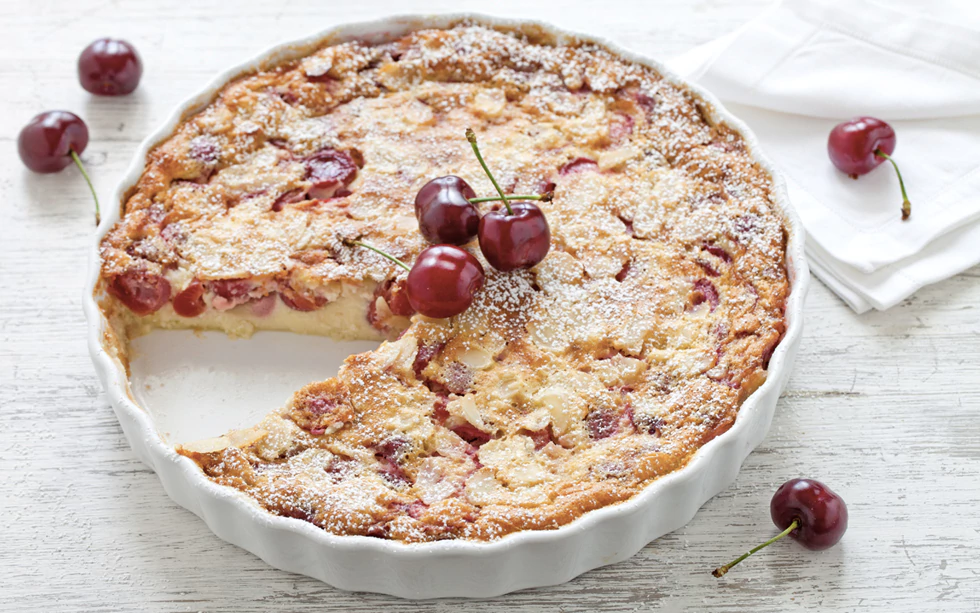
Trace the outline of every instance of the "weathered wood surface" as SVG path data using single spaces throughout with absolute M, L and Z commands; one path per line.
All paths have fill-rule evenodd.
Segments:
M 250 554 L 217 540 L 196 517 L 168 500 L 156 478 L 130 452 L 88 360 L 80 301 L 92 218 L 87 188 L 73 169 L 48 177 L 31 176 L 17 161 L 14 140 L 21 125 L 44 108 L 70 108 L 88 120 L 93 139 L 84 157 L 105 199 L 140 141 L 179 102 L 219 71 L 273 44 L 330 24 L 416 10 L 487 10 L 502 15 L 535 17 L 604 36 L 657 57 L 668 57 L 733 29 L 763 8 L 765 0 L 623 0 L 604 2 L 531 3 L 526 0 L 326 3 L 314 0 L 154 2 L 70 0 L 5 0 L 0 8 L 0 434 L 0 609 L 12 611 L 452 611 L 610 611 L 631 610 L 781 611 L 980 611 L 980 308 L 980 267 L 928 289 L 888 312 L 857 317 L 824 287 L 815 282 L 807 308 L 807 329 L 796 369 L 767 440 L 746 462 L 736 485 L 709 502 L 689 526 L 652 544 L 626 563 L 591 572 L 563 586 L 522 592 L 495 601 L 412 603 L 371 595 L 344 593 L 310 579 L 274 570 Z M 774 532 L 768 516 L 768 498 L 779 483 L 795 475 L 822 478 L 846 497 L 852 525 L 840 547 L 812 554 L 791 543 L 780 544 L 718 581 L 709 570 Z M 80 90 L 74 75 L 75 56 L 91 39 L 108 34 L 126 37 L 138 45 L 146 64 L 144 84 L 130 99 L 93 99 Z

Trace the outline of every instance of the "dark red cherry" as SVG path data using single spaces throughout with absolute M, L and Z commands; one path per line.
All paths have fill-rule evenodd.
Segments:
M 778 488 L 771 501 L 770 508 L 772 520 L 782 532 L 729 563 L 714 570 L 712 574 L 717 577 L 722 577 L 733 567 L 756 552 L 787 536 L 797 541 L 805 547 L 812 550 L 822 550 L 831 547 L 840 541 L 847 528 L 848 515 L 846 506 L 842 498 L 820 482 L 812 479 L 798 478 L 786 482 Z
M 792 479 L 781 486 L 772 498 L 770 508 L 772 520 L 781 530 L 787 529 L 796 520 L 800 525 L 788 535 L 810 550 L 823 550 L 835 545 L 842 537 L 847 527 L 848 513 L 843 499 L 819 481 L 808 479 Z
M 78 77 L 83 88 L 88 92 L 99 95 L 114 96 L 132 93 L 138 86 L 142 73 L 142 65 L 141 60 L 134 47 L 127 41 L 109 38 L 102 38 L 93 42 L 83 50 L 78 59 Z
M 407 288 L 408 300 L 415 311 L 432 318 L 446 318 L 460 314 L 472 304 L 475 293 L 483 286 L 485 275 L 480 262 L 471 254 L 458 247 L 450 245 L 437 245 L 425 249 L 418 256 L 407 277 Z
M 78 167 L 92 194 L 95 206 L 96 224 L 100 223 L 100 206 L 94 186 L 79 156 L 88 144 L 88 128 L 78 116 L 66 111 L 48 111 L 35 116 L 21 131 L 18 138 L 18 152 L 23 163 L 31 170 L 38 173 L 55 173 L 73 163 Z
M 547 220 L 539 207 L 530 202 L 513 202 L 511 206 L 512 214 L 508 214 L 506 207 L 488 212 L 480 221 L 478 234 L 481 251 L 488 262 L 497 270 L 506 271 L 532 267 L 544 259 L 550 248 L 550 230 Z
M 66 111 L 48 111 L 35 116 L 21 131 L 18 138 L 18 152 L 23 163 L 31 170 L 38 173 L 55 173 L 74 163 L 70 153 L 82 154 L 87 145 L 89 136 L 87 126 L 78 116 Z
M 117 298 L 136 315 L 143 316 L 148 315 L 160 309 L 170 300 L 171 288 L 170 283 L 162 276 L 141 270 L 130 270 L 112 278 L 107 287 L 107 292 Z
M 891 126 L 885 122 L 871 117 L 860 117 L 839 124 L 831 131 L 828 141 L 828 153 L 833 164 L 841 171 L 853 177 L 866 174 L 884 162 L 885 158 L 877 154 L 879 151 L 891 156 L 896 146 L 896 135 Z
M 481 250 L 489 263 L 498 270 L 505 271 L 532 267 L 545 258 L 550 248 L 550 228 L 544 215 L 538 206 L 526 201 L 517 201 L 521 196 L 507 197 L 487 165 L 480 151 L 474 131 L 468 128 L 465 134 L 478 161 L 497 192 L 503 207 L 486 214 L 480 221 L 478 233 Z M 548 195 L 541 200 L 550 200 L 552 195 Z M 499 200 L 495 197 L 481 200 Z
M 460 177 L 450 175 L 434 179 L 423 186 L 418 193 L 415 200 L 415 211 L 420 231 L 429 243 L 461 245 L 470 242 L 477 234 L 480 222 L 480 213 L 476 206 L 470 203 L 470 199 L 476 197 L 474 190 Z
M 892 157 L 896 144 L 896 135 L 892 127 L 884 121 L 871 117 L 859 117 L 833 127 L 828 139 L 828 154 L 835 167 L 855 179 L 860 175 L 868 173 L 886 160 L 890 162 L 897 174 L 903 198 L 902 207 L 902 219 L 906 220 L 910 217 L 911 207 L 901 173 L 896 162 Z

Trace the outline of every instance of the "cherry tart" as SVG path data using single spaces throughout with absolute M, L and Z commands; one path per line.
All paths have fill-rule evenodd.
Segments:
M 594 509 L 629 499 L 653 481 L 683 466 L 699 448 L 734 424 L 743 401 L 765 380 L 769 359 L 785 328 L 786 230 L 769 175 L 753 158 L 738 132 L 713 118 L 709 104 L 654 71 L 594 46 L 464 24 L 448 29 L 420 30 L 384 45 L 355 42 L 320 47 L 305 58 L 239 78 L 149 153 L 145 171 L 124 202 L 123 217 L 102 240 L 101 300 L 120 348 L 133 336 L 158 327 L 216 329 L 244 337 L 258 328 L 383 341 L 376 350 L 349 357 L 335 378 L 311 383 L 253 427 L 178 446 L 213 482 L 239 490 L 271 513 L 305 521 L 331 533 L 415 542 L 454 539 L 493 540 L 515 531 L 555 529 Z M 487 201 L 498 193 L 463 136 L 472 127 L 502 194 L 552 196 L 537 200 Z M 443 186 L 419 192 L 437 177 L 456 177 Z

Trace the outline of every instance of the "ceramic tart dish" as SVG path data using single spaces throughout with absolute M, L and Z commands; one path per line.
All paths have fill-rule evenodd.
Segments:
M 626 559 L 652 540 L 687 523 L 704 502 L 732 482 L 743 459 L 764 437 L 799 344 L 807 276 L 801 227 L 788 205 L 783 185 L 745 127 L 709 96 L 653 63 L 600 41 L 540 24 L 466 15 L 401 17 L 344 26 L 277 47 L 219 76 L 143 143 L 116 194 L 120 206 L 100 224 L 85 302 L 93 360 L 132 448 L 158 473 L 170 497 L 205 520 L 215 534 L 286 570 L 310 575 L 337 587 L 409 597 L 486 596 L 566 581 L 592 568 Z M 168 441 L 130 390 L 130 341 L 158 328 L 216 329 L 240 338 L 265 329 L 323 336 L 323 344 L 352 339 L 378 341 L 378 349 L 348 357 L 336 377 L 309 384 L 255 425 L 197 440 Z M 509 193 L 554 193 L 540 204 L 551 226 L 551 251 L 531 270 L 500 272 L 487 265 L 475 243 L 466 247 L 487 269 L 486 281 L 469 310 L 445 320 L 415 314 L 404 297 L 404 271 L 350 241 L 367 241 L 410 263 L 425 246 L 413 213 L 414 194 L 432 177 L 458 174 L 483 196 L 493 192 L 462 135 L 471 126 Z

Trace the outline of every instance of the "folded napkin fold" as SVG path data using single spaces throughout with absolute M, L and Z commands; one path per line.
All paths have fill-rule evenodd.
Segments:
M 763 148 L 786 178 L 789 196 L 808 233 L 807 252 L 814 272 L 857 312 L 889 308 L 927 284 L 952 276 L 980 262 L 980 31 L 962 25 L 954 6 L 934 2 L 927 18 L 867 0 L 784 0 L 736 31 L 667 63 L 674 71 L 706 87 L 752 128 Z M 888 121 L 898 133 L 894 157 L 901 167 L 912 204 L 912 217 L 903 223 L 900 216 L 901 197 L 896 175 L 888 163 L 855 181 L 833 168 L 826 153 L 827 136 L 835 124 L 864 114 Z

